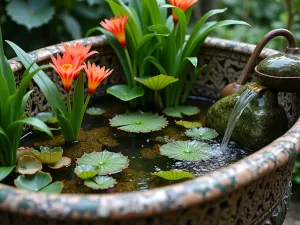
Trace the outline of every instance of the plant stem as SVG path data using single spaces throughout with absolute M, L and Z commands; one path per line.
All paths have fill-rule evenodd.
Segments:
M 67 104 L 68 110 L 69 120 L 71 120 L 71 113 L 72 115 L 71 108 L 71 103 L 70 96 L 70 92 L 68 92 L 67 95 Z
M 130 56 L 128 51 L 126 47 L 125 49 L 125 53 L 126 57 L 129 67 L 131 75 L 131 80 L 129 81 L 128 82 L 131 87 L 133 84 L 134 88 L 136 85 L 136 81 L 134 79 L 134 71 L 132 65 Z
M 83 115 L 84 115 L 85 112 L 91 97 L 91 95 L 89 94 L 86 99 L 85 102 L 82 114 Z M 83 116 L 82 117 L 81 122 L 83 118 Z

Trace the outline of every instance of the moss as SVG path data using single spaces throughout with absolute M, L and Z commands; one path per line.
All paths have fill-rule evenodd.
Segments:
M 97 139 L 102 145 L 110 147 L 115 147 L 119 146 L 119 144 L 116 140 L 109 136 L 105 137 L 101 137 Z
M 159 145 L 155 145 L 153 148 L 144 148 L 141 150 L 141 154 L 143 158 L 152 159 L 152 158 L 161 157 L 161 155 L 159 149 Z
M 64 149 L 64 153 L 63 155 L 72 158 L 70 159 L 74 159 L 82 157 L 84 154 L 85 153 L 97 152 L 101 152 L 102 150 L 102 146 L 100 142 L 94 141 L 84 142 L 82 141 L 75 144 L 73 144 L 70 146 L 66 146 Z
M 263 94 L 256 96 L 245 109 L 237 123 L 231 138 L 240 144 L 252 150 L 257 150 L 265 146 L 286 132 L 288 128 L 288 122 L 286 114 L 282 106 L 279 105 L 277 99 L 277 94 L 267 89 Z M 207 114 L 207 125 L 215 129 L 220 133 L 224 135 L 227 125 L 229 117 L 236 102 L 239 97 L 246 88 L 247 85 L 236 93 L 230 96 L 221 99 L 210 108 Z
M 33 148 L 38 149 L 42 146 L 46 146 L 52 148 L 62 146 L 65 144 L 65 141 L 62 135 L 57 136 L 53 137 L 55 138 L 43 140 L 39 140 L 33 143 Z

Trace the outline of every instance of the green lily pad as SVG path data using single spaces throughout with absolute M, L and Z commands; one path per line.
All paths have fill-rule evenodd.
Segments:
M 35 116 L 36 118 L 41 120 L 42 121 L 47 124 L 54 124 L 58 123 L 58 120 L 52 112 L 41 112 L 39 113 Z
M 1 181 L 7 177 L 12 171 L 15 167 L 16 166 L 11 166 L 7 167 L 0 167 L 0 181 Z
M 91 188 L 95 190 L 103 190 L 111 188 L 115 186 L 115 184 L 117 184 L 116 180 L 111 177 L 105 176 L 96 176 L 96 177 L 84 181 L 84 185 Z
M 173 170 L 169 171 L 162 171 L 153 173 L 151 174 L 160 177 L 164 179 L 173 181 L 178 180 L 189 178 L 194 178 L 194 175 L 191 173 L 179 170 Z
M 92 107 L 86 110 L 86 114 L 91 115 L 98 116 L 96 115 L 101 115 L 105 113 L 105 110 L 102 109 L 98 107 Z
M 201 127 L 202 127 L 202 124 L 198 122 L 183 121 L 181 120 L 179 121 L 175 121 L 176 124 L 182 126 L 186 128 Z
M 98 174 L 100 170 L 97 166 L 87 165 L 78 165 L 75 169 L 75 173 L 79 178 L 84 179 L 89 179 L 94 177 Z
M 130 88 L 129 86 L 125 85 L 116 85 L 107 89 L 107 93 L 108 93 L 122 100 L 123 101 L 129 101 L 142 96 L 144 95 L 144 89 L 140 87 L 138 87 Z
M 163 110 L 163 113 L 168 116 L 173 117 L 183 118 L 181 117 L 184 115 L 190 116 L 193 115 L 198 114 L 200 111 L 201 110 L 197 107 L 193 106 L 177 106 L 173 107 L 168 107 Z
M 44 164 L 52 164 L 57 162 L 62 158 L 63 150 L 61 147 L 57 147 L 53 148 L 45 147 L 41 146 L 40 149 L 41 150 L 35 150 L 33 149 L 32 151 L 40 161 Z
M 161 154 L 169 157 L 170 158 L 181 160 L 192 161 L 199 161 L 208 159 L 214 157 L 211 153 L 212 148 L 208 145 L 208 144 L 196 141 L 178 141 L 170 143 L 161 146 L 160 151 Z
M 107 151 L 103 151 L 101 152 L 95 152 L 87 154 L 84 154 L 81 158 L 77 159 L 77 163 L 80 165 L 89 165 L 97 167 L 100 169 L 99 175 L 105 175 L 117 173 L 128 167 L 129 163 L 128 157 L 125 156 L 120 153 L 109 152 Z
M 42 163 L 34 157 L 29 155 L 25 155 L 20 158 L 16 167 L 16 172 L 22 174 L 34 174 L 38 171 L 41 171 L 42 169 Z
M 165 127 L 168 123 L 168 122 L 164 117 L 157 114 L 139 112 L 136 112 L 132 113 L 128 113 L 116 116 L 110 120 L 110 125 L 114 127 L 118 127 L 118 129 L 123 130 L 128 132 L 141 133 L 146 133 L 154 131 L 160 130 Z
M 49 164 L 48 167 L 52 169 L 59 169 L 70 165 L 71 163 L 71 159 L 68 157 L 62 157 L 60 160 L 52 164 Z
M 202 128 L 192 128 L 186 131 L 185 134 L 190 137 L 193 137 L 201 139 L 206 140 L 212 139 L 218 136 L 218 133 L 213 129 L 205 127 L 200 127 Z
M 157 90 L 156 91 L 163 89 L 170 84 L 178 81 L 178 79 L 173 77 L 174 76 L 169 76 L 161 74 L 160 75 L 149 77 L 141 77 L 139 78 L 135 77 L 135 80 L 141 83 L 147 87 L 153 90 Z
M 63 183 L 61 182 L 55 182 L 51 184 L 52 178 L 50 174 L 49 173 L 41 172 L 40 171 L 32 175 L 21 175 L 17 177 L 14 181 L 15 186 L 19 188 L 33 191 L 37 192 L 56 193 L 60 193 L 63 187 Z

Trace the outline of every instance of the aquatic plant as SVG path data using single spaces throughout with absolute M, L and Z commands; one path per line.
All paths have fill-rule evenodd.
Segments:
M 114 127 L 118 127 L 118 129 L 130 132 L 141 133 L 146 133 L 154 131 L 160 130 L 165 127 L 168 123 L 168 121 L 162 116 L 160 116 L 156 114 L 149 113 L 145 113 L 140 111 L 141 112 L 128 113 L 116 116 L 110 120 L 110 125 Z
M 54 163 L 48 165 L 49 168 L 54 169 L 59 169 L 70 165 L 71 163 L 71 159 L 68 157 L 63 156 L 60 160 Z
M 89 179 L 88 179 L 84 181 L 84 185 L 91 188 L 95 190 L 103 190 L 111 188 L 115 186 L 115 184 L 117 184 L 116 180 L 114 178 L 106 176 L 96 176 L 96 177 Z
M 194 175 L 191 173 L 180 170 L 173 170 L 169 171 L 161 171 L 152 173 L 152 175 L 154 175 L 162 178 L 167 180 L 174 181 L 184 179 L 191 178 L 189 179 L 194 178 Z
M 21 175 L 17 177 L 14 181 L 15 186 L 19 188 L 37 192 L 55 193 L 59 193 L 62 191 L 63 187 L 63 183 L 58 181 L 53 183 L 50 182 L 52 182 L 52 178 L 50 174 L 48 173 L 42 172 L 38 172 L 32 175 Z
M 41 171 L 42 169 L 42 164 L 39 160 L 32 156 L 28 155 L 23 155 L 19 160 L 16 167 L 16 172 L 22 174 L 34 174 L 38 171 Z
M 90 51 L 91 45 L 83 46 L 82 44 L 68 45 L 63 43 L 63 56 L 57 55 L 57 57 L 51 56 L 52 63 L 50 64 L 52 67 L 60 77 L 62 81 L 67 97 L 67 108 L 59 91 L 56 86 L 43 71 L 39 71 L 34 78 L 35 81 L 42 91 L 52 109 L 54 114 L 57 118 L 65 139 L 68 142 L 72 142 L 77 140 L 78 135 L 83 119 L 87 107 L 91 96 L 103 80 L 113 72 L 113 70 L 107 69 L 105 67 L 101 67 L 89 62 L 85 65 L 85 60 L 91 55 L 97 53 L 96 51 Z M 19 47 L 12 42 L 8 42 L 24 65 L 27 69 L 31 65 L 32 69 L 39 69 L 38 65 L 34 63 L 32 59 Z M 84 71 L 88 81 L 88 94 L 85 99 L 84 92 Z M 74 85 L 73 98 L 73 102 L 71 105 L 71 98 L 70 93 Z
M 78 165 L 75 169 L 75 173 L 79 178 L 84 179 L 89 179 L 94 177 L 98 174 L 100 170 L 99 167 L 90 165 Z
M 199 113 L 200 111 L 198 107 L 192 106 L 176 106 L 172 107 L 168 107 L 163 110 L 163 113 L 168 116 L 173 117 L 182 118 L 183 116 L 184 115 L 191 116 Z
M 205 140 L 210 139 L 212 139 L 218 136 L 219 134 L 213 129 L 205 127 L 201 127 L 199 128 L 192 128 L 186 131 L 185 133 L 187 136 L 196 138 Z
M 61 147 L 57 147 L 53 148 L 45 147 L 41 146 L 39 150 L 32 149 L 32 151 L 35 155 L 38 160 L 39 160 L 44 164 L 52 164 L 57 162 L 62 158 L 63 150 Z
M 186 39 L 187 29 L 191 14 L 193 4 L 197 2 L 196 0 L 169 0 L 169 4 L 164 0 L 159 1 L 155 0 L 130 1 L 128 6 L 121 0 L 106 0 L 115 16 L 114 18 L 106 19 L 100 23 L 102 27 L 97 27 L 89 31 L 88 35 L 95 31 L 99 31 L 105 35 L 109 42 L 116 52 L 124 71 L 127 82 L 127 88 L 131 94 L 131 98 L 124 98 L 117 89 L 124 89 L 124 86 L 115 86 L 108 89 L 109 93 L 124 101 L 131 101 L 131 105 L 136 105 L 137 101 L 135 98 L 140 98 L 140 104 L 145 104 L 150 99 L 154 99 L 160 107 L 167 106 L 167 107 L 185 103 L 187 96 L 201 71 L 204 67 L 198 68 L 198 60 L 196 56 L 199 49 L 203 44 L 206 37 L 218 27 L 236 24 L 249 25 L 243 21 L 230 20 L 206 22 L 212 15 L 225 12 L 227 9 L 221 9 L 213 10 L 204 15 L 197 23 L 191 33 L 188 39 Z M 142 86 L 137 81 L 147 80 L 158 75 L 162 74 L 167 77 L 172 77 L 174 83 L 167 85 L 158 93 L 159 90 L 155 90 L 154 98 L 150 97 L 153 95 L 148 89 L 142 90 L 137 88 Z M 190 67 L 194 67 L 194 73 L 190 79 L 186 79 Z M 172 15 L 168 15 L 168 9 L 172 9 Z
M 211 153 L 212 149 L 207 143 L 203 143 L 198 141 L 174 141 L 176 142 L 169 143 L 162 146 L 161 145 L 160 152 L 161 154 L 169 157 L 170 158 L 181 160 L 192 161 L 199 161 L 208 159 L 213 157 L 213 154 Z
M 28 100 L 33 90 L 26 92 L 29 84 L 33 76 L 43 69 L 48 67 L 46 65 L 39 68 L 33 68 L 33 64 L 29 64 L 22 76 L 22 80 L 17 84 L 12 70 L 4 54 L 3 42 L 2 38 L 1 27 L 0 29 L 0 116 L 0 158 L 0 180 L 9 174 L 13 169 L 16 164 L 17 153 L 23 128 L 25 124 L 31 125 L 39 128 L 52 137 L 52 134 L 46 124 L 37 118 L 27 117 L 25 111 Z
M 90 107 L 92 108 L 88 108 L 86 111 L 86 114 L 91 115 L 98 116 L 96 115 L 101 115 L 105 113 L 105 110 L 102 109 L 98 107 Z
M 202 124 L 199 122 L 184 121 L 180 120 L 181 121 L 175 121 L 176 124 L 182 126 L 186 128 L 201 127 L 202 127 Z

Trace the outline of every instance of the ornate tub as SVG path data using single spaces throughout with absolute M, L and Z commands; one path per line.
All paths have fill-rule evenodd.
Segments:
M 29 192 L 0 184 L 0 225 L 134 225 L 223 225 L 244 225 L 255 224 L 268 225 L 272 224 L 277 225 L 282 224 L 288 207 L 288 203 L 291 190 L 291 174 L 296 155 L 300 150 L 300 121 L 296 122 L 299 116 L 299 105 L 300 97 L 296 94 L 281 94 L 277 97 L 286 110 L 291 128 L 287 133 L 264 148 L 237 162 L 227 167 L 192 180 L 173 185 L 142 192 L 134 192 L 115 194 L 82 195 L 60 194 L 45 194 Z M 254 47 L 253 45 L 212 38 L 208 38 L 199 55 L 199 62 L 209 64 L 193 89 L 192 95 L 203 96 L 218 99 L 220 91 L 225 85 L 236 80 Z M 100 54 L 93 59 L 102 65 L 113 67 L 117 71 L 107 82 L 111 84 L 122 82 L 122 72 L 116 56 L 102 35 L 74 41 L 93 45 Z M 41 111 L 48 110 L 47 102 L 36 86 L 32 83 L 30 88 L 36 90 L 29 101 L 28 110 L 33 115 Z M 48 63 L 50 54 L 54 54 L 59 52 L 58 46 L 51 46 L 31 53 L 31 55 L 39 64 Z M 16 59 L 12 59 L 10 62 L 18 81 L 22 66 Z M 262 53 L 261 58 L 274 54 L 275 51 L 268 49 Z M 99 88 L 97 95 L 103 95 L 106 90 Z M 60 85 L 59 77 L 54 76 L 55 82 Z M 48 71 L 49 77 L 53 75 L 53 71 Z

